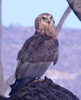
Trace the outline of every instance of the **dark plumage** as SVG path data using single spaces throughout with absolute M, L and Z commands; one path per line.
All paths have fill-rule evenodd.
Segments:
M 36 79 L 41 77 L 45 72 L 49 66 L 52 61 L 53 61 L 55 65 L 58 59 L 58 40 L 57 40 L 55 31 L 54 26 L 54 21 L 52 15 L 47 13 L 46 13 L 39 15 L 36 19 L 35 21 L 35 25 L 36 31 L 34 35 L 28 39 L 26 41 L 21 49 L 18 54 L 17 61 L 18 59 L 18 63 L 17 68 L 15 73 L 16 81 L 11 87 L 12 87 L 12 90 L 10 94 L 12 94 L 19 90 L 24 84 L 25 86 L 25 83 L 33 81 L 33 79 Z M 23 80 L 24 78 L 25 80 L 25 81 Z M 16 89 L 17 87 L 17 91 Z
M 44 69 L 45 68 L 46 71 L 47 66 L 46 67 L 46 69 L 45 66 L 44 67 L 45 63 L 47 65 L 49 66 L 49 62 L 53 61 L 55 65 L 56 61 L 57 63 L 58 57 L 58 41 L 57 39 L 53 39 L 52 37 L 44 35 L 35 34 L 35 35 L 28 39 L 25 43 L 22 48 L 19 52 L 18 54 L 18 58 L 17 58 L 19 61 L 16 71 L 16 76 L 19 80 L 20 79 L 23 77 L 41 77 L 44 72 L 43 73 Z M 38 73 L 37 75 L 35 74 Z M 22 74 L 21 72 L 22 70 Z M 26 65 L 23 65 L 24 64 Z

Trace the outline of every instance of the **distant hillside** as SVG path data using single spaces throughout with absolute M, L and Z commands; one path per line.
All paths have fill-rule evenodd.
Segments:
M 60 44 L 59 51 L 59 60 L 57 64 L 55 66 L 51 64 L 50 68 L 49 69 L 46 73 L 45 75 L 47 75 L 47 76 L 52 78 L 54 81 L 55 82 L 69 89 L 75 93 L 80 99 L 81 97 L 81 89 L 80 91 L 81 87 L 81 30 L 73 29 L 62 29 L 59 35 L 58 34 L 59 46 Z M 16 27 L 10 26 L 12 27 L 3 27 L 3 31 L 2 46 L 2 58 L 4 70 L 5 79 L 9 77 L 10 75 L 14 73 L 16 66 L 17 62 L 16 60 L 18 51 L 19 51 L 26 39 L 30 37 L 30 36 L 34 34 L 34 28 L 32 27 L 27 27 L 29 28 L 23 27 Z

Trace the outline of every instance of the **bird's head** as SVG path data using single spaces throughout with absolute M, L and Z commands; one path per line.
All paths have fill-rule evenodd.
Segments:
M 48 13 L 42 13 L 44 14 L 40 14 L 37 18 L 36 16 L 35 25 L 36 31 L 39 33 L 47 34 L 50 35 L 55 33 L 54 24 L 55 22 L 52 15 Z

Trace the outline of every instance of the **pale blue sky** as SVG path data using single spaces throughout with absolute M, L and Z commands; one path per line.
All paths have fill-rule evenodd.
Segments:
M 29 27 L 27 26 L 34 26 L 34 23 L 35 17 L 39 15 L 40 14 L 45 12 L 50 13 L 54 16 L 56 26 L 61 17 L 63 13 L 66 9 L 68 6 L 68 2 L 67 4 L 66 0 L 2 0 L 2 17 L 3 25 L 8 26 L 12 24 L 16 25 L 19 24 L 23 26 Z M 71 12 L 64 24 L 63 27 L 77 28 L 81 28 L 81 23 L 78 19 L 74 14 L 75 13 Z

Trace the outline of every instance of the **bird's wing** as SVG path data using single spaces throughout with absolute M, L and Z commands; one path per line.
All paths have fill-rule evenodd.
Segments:
M 26 40 L 26 41 L 21 49 L 18 53 L 17 60 L 23 60 L 25 56 L 29 57 L 29 56 L 40 44 L 41 43 L 46 39 L 49 39 L 50 37 L 43 35 L 34 34 L 33 36 Z
M 46 63 L 46 65 L 44 62 L 42 63 L 43 62 L 39 63 L 35 62 L 31 64 L 32 63 L 28 60 L 32 58 L 29 58 L 33 55 L 34 51 L 36 51 L 37 48 L 40 47 L 41 43 L 42 45 L 44 41 L 50 39 L 50 37 L 43 35 L 35 35 L 33 36 L 27 40 L 26 41 L 20 51 L 19 51 L 17 59 L 19 60 L 17 65 L 16 72 L 15 71 L 16 78 L 20 79 L 21 78 L 25 76 L 28 77 L 29 76 L 30 78 L 31 75 L 30 74 L 34 73 L 38 66 L 38 70 L 42 69 L 43 68 L 43 70 L 39 75 L 38 72 L 40 71 L 37 71 L 35 75 L 34 75 L 31 77 L 35 76 L 34 77 L 38 75 L 41 76 L 43 73 L 44 75 L 44 73 L 48 67 L 50 65 Z M 45 65 L 44 69 L 43 67 Z M 37 54 L 39 54 L 38 52 Z M 26 75 L 25 73 L 26 71 Z
M 48 39 L 46 40 L 41 43 L 39 43 L 41 44 L 36 47 L 38 48 L 34 48 L 36 49 L 32 51 L 34 52 L 30 53 L 29 57 L 28 55 L 25 55 L 24 59 L 23 60 L 24 62 L 27 61 L 31 63 L 42 62 L 49 62 L 54 61 L 54 63 L 55 65 L 58 59 L 58 50 L 59 44 L 57 39 Z
M 48 68 L 50 64 L 50 62 L 40 62 L 34 63 L 24 62 L 24 63 L 20 61 L 19 62 L 16 69 L 15 76 L 16 74 L 16 79 L 23 79 L 24 77 L 35 78 L 40 78 L 45 72 Z
M 51 61 L 54 61 L 55 64 L 57 62 L 58 46 L 58 40 L 56 39 L 51 39 L 51 38 L 47 36 L 43 36 L 43 35 L 41 36 L 34 36 L 30 38 L 34 38 L 30 40 L 32 41 L 25 43 L 20 51 L 18 55 L 18 61 L 19 59 L 18 63 L 15 75 L 16 75 L 16 78 L 20 79 L 24 77 L 41 77 L 45 72 L 49 66 Z

